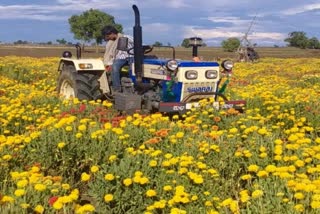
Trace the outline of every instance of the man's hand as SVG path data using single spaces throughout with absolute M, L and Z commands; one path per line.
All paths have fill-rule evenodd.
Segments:
M 107 72 L 111 72 L 112 68 L 112 65 L 106 65 L 105 68 L 106 73 Z

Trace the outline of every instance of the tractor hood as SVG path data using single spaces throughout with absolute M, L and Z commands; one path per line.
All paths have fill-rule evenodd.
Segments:
M 197 62 L 186 60 L 177 60 L 179 67 L 215 67 L 220 65 L 216 62 Z M 166 64 L 168 61 L 168 59 L 144 59 L 143 62 L 143 64 L 157 65 L 162 66 L 166 66 Z

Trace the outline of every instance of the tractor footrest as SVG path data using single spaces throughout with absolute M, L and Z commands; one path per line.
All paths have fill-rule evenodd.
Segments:
M 141 96 L 139 95 L 128 93 L 116 93 L 115 96 L 115 109 L 122 111 L 126 111 L 139 110 L 141 109 Z

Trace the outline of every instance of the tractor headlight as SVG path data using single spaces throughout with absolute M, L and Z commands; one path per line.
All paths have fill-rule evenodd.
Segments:
M 197 79 L 198 75 L 198 72 L 195 70 L 188 70 L 187 72 L 186 70 L 185 77 L 186 79 L 190 80 Z
M 175 71 L 178 67 L 178 62 L 175 60 L 170 60 L 168 61 L 167 61 L 166 65 L 167 69 L 171 71 Z
M 90 63 L 82 63 L 78 64 L 79 68 L 82 69 L 92 69 L 93 67 L 94 66 Z
M 222 63 L 222 67 L 226 70 L 232 70 L 232 69 L 234 65 L 232 61 L 230 60 L 224 60 Z
M 218 74 L 218 71 L 214 70 L 207 70 L 205 73 L 205 77 L 208 79 L 213 79 L 217 78 Z

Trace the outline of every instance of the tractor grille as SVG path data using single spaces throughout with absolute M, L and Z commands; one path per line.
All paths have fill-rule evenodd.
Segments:
M 183 84 L 181 100 L 182 101 L 184 100 L 189 102 L 195 100 L 205 99 L 206 98 L 213 97 L 213 93 L 215 92 L 216 88 L 216 82 L 197 82 L 195 83 L 185 83 Z

